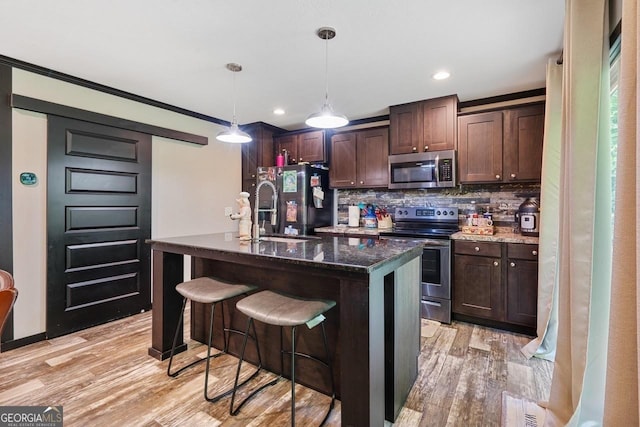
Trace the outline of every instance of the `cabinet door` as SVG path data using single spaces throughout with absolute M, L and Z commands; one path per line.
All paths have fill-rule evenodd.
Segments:
M 390 154 L 404 154 L 418 151 L 418 143 L 419 139 L 418 130 L 418 112 L 420 103 L 411 103 L 390 107 Z
M 346 132 L 333 135 L 331 138 L 331 155 L 329 173 L 330 187 L 335 188 L 352 188 L 356 187 L 356 162 L 357 136 L 355 132 Z
M 505 181 L 515 182 L 520 181 L 541 181 L 542 154 L 544 130 L 544 105 L 536 105 L 505 111 L 504 138 L 503 144 Z
M 298 144 L 297 151 L 297 162 L 323 163 L 327 162 L 326 157 L 324 135 L 324 131 L 313 131 L 311 132 L 307 132 L 297 135 L 298 138 L 297 143 Z
M 503 155 L 502 151 L 503 129 L 503 119 L 502 112 L 491 112 L 461 116 L 458 120 L 459 143 L 458 160 L 458 165 L 461 183 L 480 182 L 502 182 L 502 166 Z
M 276 150 L 277 154 L 282 154 L 285 149 L 289 155 L 289 164 L 297 164 L 298 160 L 297 141 L 297 135 L 282 135 L 275 138 L 276 144 Z
M 518 259 L 508 259 L 507 274 L 507 306 L 506 321 L 536 328 L 537 310 L 538 270 L 538 262 Z
M 379 187 L 388 187 L 388 173 L 389 133 L 388 128 L 380 128 L 357 132 L 357 186 L 362 188 Z
M 253 140 L 251 142 L 243 144 L 241 149 L 242 155 L 242 180 L 248 180 L 253 179 L 255 182 L 256 176 L 256 172 L 258 164 L 258 141 L 252 136 Z
M 503 321 L 504 304 L 501 277 L 501 258 L 461 255 L 455 254 L 454 260 L 453 305 L 453 311 L 457 313 L 500 321 Z
M 266 129 L 261 129 L 259 138 L 258 153 L 258 166 L 275 166 L 276 163 L 275 158 L 274 142 L 273 135 L 273 131 Z
M 418 132 L 421 133 L 421 143 L 417 150 L 422 151 L 427 151 L 450 150 L 455 149 L 457 133 L 457 96 L 450 96 L 424 101 L 421 103 L 421 107 L 418 116 Z

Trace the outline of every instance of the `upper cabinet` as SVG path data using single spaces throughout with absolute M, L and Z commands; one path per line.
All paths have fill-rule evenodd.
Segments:
M 457 120 L 458 100 L 457 95 L 443 97 L 394 106 L 390 106 L 390 154 L 405 154 L 419 152 L 455 149 L 457 133 Z
M 276 151 L 279 154 L 286 150 L 289 154 L 289 164 L 296 164 L 300 162 L 319 163 L 325 163 L 328 161 L 325 140 L 325 132 L 320 130 L 291 134 L 285 134 L 275 137 Z
M 251 135 L 252 141 L 248 143 L 242 144 L 241 152 L 242 162 L 242 190 L 251 193 L 251 202 L 253 206 L 253 195 L 257 181 L 256 172 L 258 166 L 272 166 L 276 164 L 275 160 L 274 141 L 273 134 L 283 130 L 260 122 L 251 124 L 242 129 Z
M 498 111 L 466 115 L 458 117 L 458 167 L 461 183 L 540 181 L 541 173 L 544 120 L 544 104 L 539 104 Z
M 339 133 L 331 136 L 330 184 L 331 188 L 362 188 L 387 187 L 388 181 L 389 129 L 384 127 Z
M 542 154 L 544 135 L 544 105 L 538 105 L 508 110 L 504 111 L 504 122 L 505 136 L 503 145 L 504 155 L 504 165 L 503 169 L 506 181 L 540 181 L 541 177 Z
M 262 123 L 256 123 L 247 126 L 243 129 L 252 136 L 252 141 L 248 143 L 242 144 L 242 175 L 243 179 L 256 179 L 256 170 L 258 166 L 270 166 L 275 165 L 274 148 L 274 129 L 271 127 Z

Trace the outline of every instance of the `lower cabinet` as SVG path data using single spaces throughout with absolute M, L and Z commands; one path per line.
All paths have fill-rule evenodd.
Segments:
M 493 242 L 461 241 L 457 239 L 454 243 L 453 300 L 452 312 L 466 316 L 496 322 L 500 324 L 521 326 L 531 329 L 536 327 L 538 274 L 537 245 Z
M 537 314 L 538 270 L 538 245 L 506 244 L 507 248 L 507 282 L 507 304 L 506 321 L 513 323 L 532 327 L 536 328 Z

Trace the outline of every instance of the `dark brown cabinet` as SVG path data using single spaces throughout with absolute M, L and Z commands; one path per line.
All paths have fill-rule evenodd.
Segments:
M 505 181 L 540 181 L 541 177 L 542 154 L 544 134 L 544 104 L 508 110 L 504 111 L 504 122 L 505 136 L 503 145 L 504 155 L 504 164 L 503 171 L 505 175 Z
M 330 184 L 331 188 L 364 188 L 387 187 L 388 179 L 389 131 L 387 127 L 381 127 L 372 129 L 334 134 L 331 139 Z
M 252 137 L 252 141 L 242 145 L 242 190 L 251 193 L 252 197 L 256 184 L 256 171 L 259 166 L 271 166 L 275 165 L 274 137 L 274 133 L 283 130 L 261 123 L 255 123 L 247 126 L 242 129 Z
M 390 106 L 390 154 L 404 154 L 418 152 L 455 149 L 457 134 L 457 120 L 458 100 L 457 95 L 443 97 L 394 106 Z
M 541 173 L 544 124 L 544 104 L 514 108 L 506 110 L 465 115 L 458 118 L 458 169 L 461 183 L 492 182 L 519 182 L 540 181 Z
M 503 112 L 490 112 L 459 117 L 458 166 L 460 182 L 489 182 L 502 181 L 503 135 Z
M 327 163 L 327 153 L 325 141 L 325 132 L 321 130 L 317 131 L 311 131 L 293 134 L 288 134 L 280 135 L 275 138 L 276 152 L 279 154 L 286 150 L 289 154 L 289 164 L 296 164 L 300 162 L 319 163 Z
M 504 314 L 504 303 L 501 268 L 501 243 L 466 242 L 455 241 L 453 297 L 453 312 L 467 315 L 499 321 L 503 320 Z
M 455 240 L 454 248 L 453 312 L 462 315 L 477 319 L 484 319 L 495 322 L 495 326 L 522 327 L 528 331 L 533 331 L 536 326 L 537 317 L 538 261 L 538 245 L 528 244 L 469 241 Z
M 506 321 L 535 328 L 537 320 L 538 267 L 538 245 L 507 244 L 507 284 L 506 288 L 507 296 L 507 302 Z

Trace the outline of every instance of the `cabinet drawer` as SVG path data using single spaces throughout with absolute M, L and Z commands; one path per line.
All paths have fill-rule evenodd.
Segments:
M 530 244 L 526 244 L 508 243 L 507 246 L 507 256 L 508 258 L 538 261 L 538 245 Z
M 497 242 L 487 242 L 465 241 L 456 241 L 454 250 L 456 254 L 476 255 L 492 257 L 501 257 L 501 243 Z
M 449 324 L 451 323 L 451 302 L 449 299 L 445 299 L 429 297 L 421 300 L 421 317 L 427 319 L 435 320 Z

